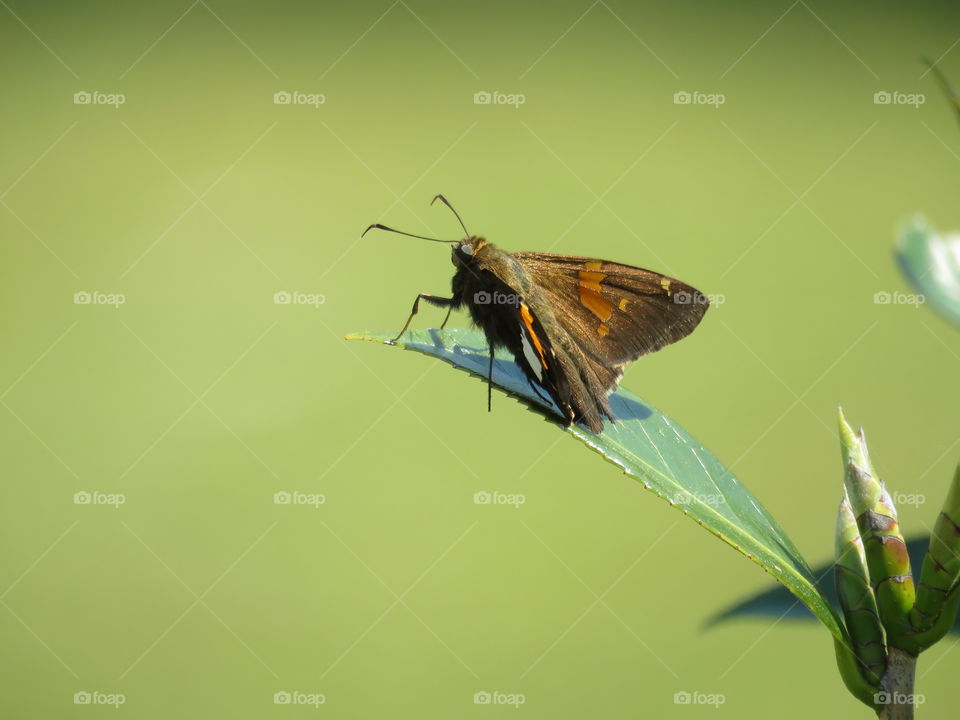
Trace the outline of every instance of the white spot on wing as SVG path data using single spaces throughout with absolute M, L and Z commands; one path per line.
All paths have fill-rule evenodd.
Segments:
M 542 381 L 542 369 L 539 357 L 530 343 L 525 328 L 521 327 L 521 342 L 524 356 L 528 363 L 535 373 L 538 380 Z

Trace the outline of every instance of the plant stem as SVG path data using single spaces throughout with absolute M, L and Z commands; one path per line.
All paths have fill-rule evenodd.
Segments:
M 914 692 L 915 672 L 917 656 L 892 646 L 888 648 L 887 669 L 881 681 L 881 690 L 878 696 L 884 701 L 878 711 L 878 717 L 882 720 L 914 720 Z

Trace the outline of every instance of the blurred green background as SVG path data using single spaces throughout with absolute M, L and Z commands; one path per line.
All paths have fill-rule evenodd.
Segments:
M 958 334 L 925 308 L 875 304 L 874 293 L 906 291 L 890 256 L 897 225 L 918 210 L 945 229 L 959 227 L 960 139 L 955 116 L 918 59 L 925 54 L 960 81 L 959 10 L 953 3 L 781 2 L 357 2 L 31 3 L 1 2 L 0 235 L 3 239 L 0 381 L 3 483 L 0 570 L 3 717 L 54 717 L 115 713 L 109 705 L 76 707 L 74 692 L 125 696 L 120 712 L 137 717 L 485 717 L 509 712 L 531 717 L 868 717 L 839 681 L 827 632 L 816 625 L 746 619 L 703 632 L 709 615 L 769 583 L 768 576 L 573 440 L 500 394 L 487 415 L 484 385 L 412 353 L 342 340 L 347 331 L 399 328 L 417 291 L 446 293 L 452 271 L 447 248 L 398 236 L 358 233 L 372 221 L 451 238 L 460 232 L 451 214 L 428 200 L 445 192 L 471 229 L 506 248 L 594 255 L 667 272 L 721 298 L 691 338 L 628 368 L 623 384 L 678 420 L 725 461 L 778 518 L 813 564 L 829 557 L 841 480 L 834 407 L 867 426 L 876 465 L 893 489 L 929 500 L 900 507 L 904 528 L 921 533 L 932 523 L 957 456 Z M 950 638 L 921 657 L 917 680 L 927 718 L 954 716 L 956 653 Z M 524 494 L 522 507 L 474 505 L 481 490 Z M 876 92 L 924 93 L 923 105 L 874 104 Z M 676 704 L 677 692 L 724 695 L 720 708 Z M 524 696 L 521 707 L 475 705 L 477 692 Z M 677 92 L 722 93 L 722 106 L 674 103 Z M 523 105 L 474 104 L 475 92 L 523 94 Z M 278 491 L 314 495 L 315 504 L 275 504 Z M 438 326 L 443 311 L 425 307 L 415 326 Z M 278 91 L 304 102 L 277 105 Z M 284 291 L 305 303 L 277 304 Z

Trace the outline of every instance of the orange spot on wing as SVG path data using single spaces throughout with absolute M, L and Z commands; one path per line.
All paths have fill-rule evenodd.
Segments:
M 621 311 L 625 311 L 628 305 L 628 299 L 624 298 L 620 300 L 619 304 L 619 308 Z
M 578 273 L 579 277 L 579 283 L 581 287 L 587 287 L 597 292 L 601 291 L 600 284 L 606 277 L 606 274 L 601 272 L 581 271 Z
M 607 277 L 605 273 L 594 271 L 580 271 L 578 275 L 579 297 L 582 304 L 602 321 L 608 320 L 613 312 L 613 305 L 600 294 L 601 290 L 600 283 Z M 586 263 L 585 266 L 600 266 L 596 263 Z
M 594 290 L 581 285 L 579 294 L 580 302 L 583 305 L 602 321 L 608 320 L 611 316 L 613 312 L 613 305 Z
M 588 270 L 594 270 L 594 271 L 602 269 L 602 261 L 589 261 L 584 263 L 584 267 Z
M 610 328 L 605 324 L 601 323 L 597 329 L 598 334 L 602 337 L 608 335 Z
M 533 318 L 526 303 L 520 303 L 520 311 L 522 320 L 533 342 L 535 349 L 544 368 L 549 367 L 545 359 L 543 346 L 533 327 Z

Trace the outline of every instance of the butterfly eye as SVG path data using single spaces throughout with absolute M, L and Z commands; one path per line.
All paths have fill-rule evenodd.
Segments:
M 461 252 L 468 256 L 473 256 L 473 247 L 466 243 L 462 243 L 459 248 Z

